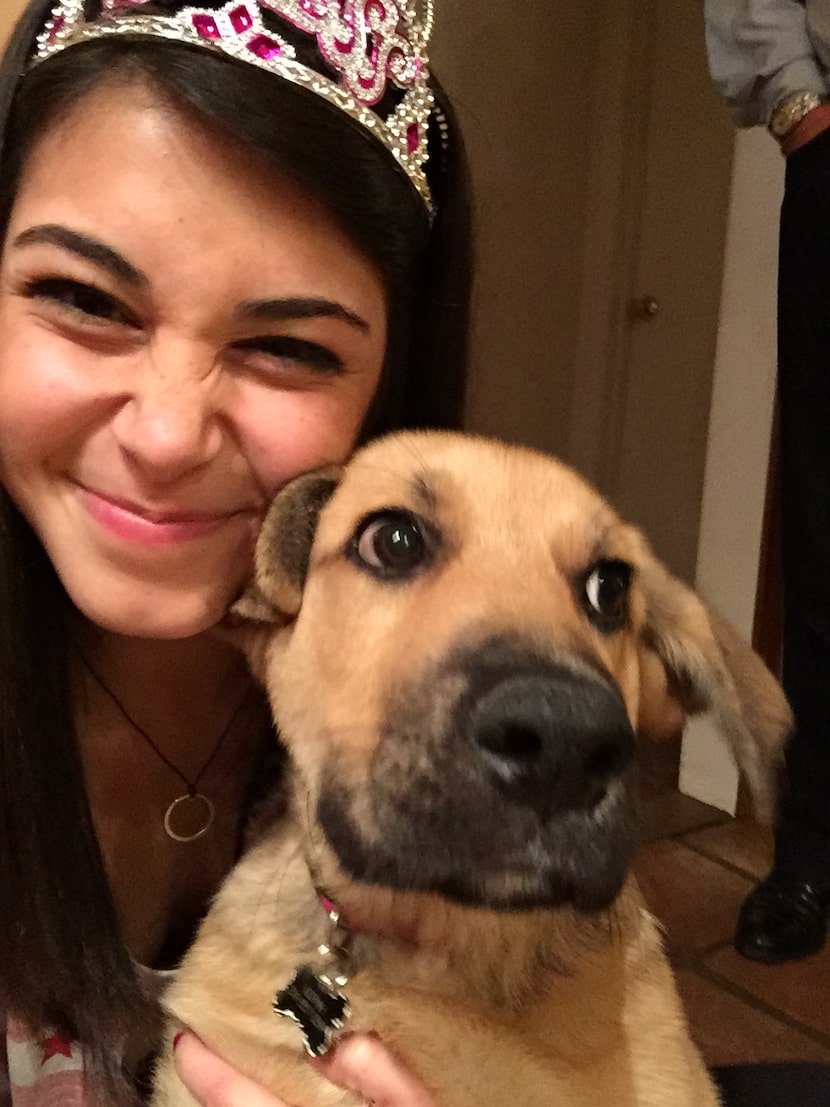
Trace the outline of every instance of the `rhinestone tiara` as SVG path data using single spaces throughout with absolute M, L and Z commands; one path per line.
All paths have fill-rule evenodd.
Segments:
M 102 0 L 100 14 L 94 19 L 85 17 L 85 0 L 59 0 L 37 41 L 33 65 L 75 45 L 116 35 L 145 36 L 176 41 L 219 52 L 256 66 L 320 96 L 353 119 L 387 148 L 411 181 L 431 215 L 433 203 L 424 168 L 428 157 L 428 129 L 435 102 L 430 86 L 427 50 L 433 24 L 432 0 L 230 0 L 219 8 L 184 6 L 168 14 L 154 0 Z M 294 43 L 305 40 L 315 41 L 320 71 L 299 61 Z

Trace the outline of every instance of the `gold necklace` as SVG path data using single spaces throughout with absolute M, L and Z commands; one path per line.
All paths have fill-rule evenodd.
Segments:
M 128 712 L 121 701 L 86 658 L 80 655 L 83 664 L 95 681 L 111 700 L 127 722 L 147 743 L 163 763 L 181 779 L 187 791 L 172 800 L 166 809 L 163 821 L 165 831 L 172 840 L 179 842 L 192 842 L 202 837 L 212 826 L 215 816 L 215 803 L 197 787 L 214 761 L 249 697 L 252 685 L 248 685 L 242 698 L 236 706 L 207 759 L 192 781 L 168 758 L 148 734 Z M 188 833 L 182 831 L 185 824 L 197 813 L 201 807 L 202 817 L 196 824 L 196 829 Z M 176 829 L 177 822 L 180 828 Z

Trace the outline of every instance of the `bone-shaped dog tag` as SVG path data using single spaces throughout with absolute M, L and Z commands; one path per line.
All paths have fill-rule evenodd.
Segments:
M 296 972 L 289 984 L 275 995 L 272 1007 L 276 1014 L 289 1018 L 299 1026 L 303 1034 L 306 1052 L 312 1057 L 320 1057 L 327 1052 L 337 1031 L 343 1028 L 350 1014 L 350 1009 L 347 999 L 334 985 L 328 977 L 316 974 L 309 965 L 302 965 Z

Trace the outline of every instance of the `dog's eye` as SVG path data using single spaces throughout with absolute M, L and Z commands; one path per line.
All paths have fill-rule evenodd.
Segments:
M 412 575 L 425 564 L 429 557 L 429 550 L 422 526 L 417 518 L 403 511 L 392 511 L 374 516 L 364 523 L 355 536 L 353 547 L 354 557 L 384 579 L 404 579 Z
M 596 564 L 585 580 L 584 586 L 585 606 L 589 617 L 602 630 L 608 632 L 619 629 L 626 620 L 628 607 L 628 597 L 632 571 L 630 565 L 620 560 L 603 560 Z

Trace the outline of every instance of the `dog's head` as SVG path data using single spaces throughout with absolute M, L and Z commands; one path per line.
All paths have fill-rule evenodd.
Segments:
M 252 625 L 250 654 L 269 695 L 280 731 L 295 764 L 303 801 L 347 875 L 369 884 L 442 893 L 453 900 L 503 909 L 568 902 L 588 911 L 609 905 L 623 882 L 630 851 L 623 776 L 633 754 L 635 730 L 650 734 L 676 729 L 685 713 L 712 708 L 720 718 L 762 809 L 766 810 L 790 714 L 776 683 L 747 645 L 656 560 L 640 533 L 628 525 L 574 472 L 548 456 L 458 434 L 392 435 L 363 449 L 343 470 L 304 475 L 280 492 L 266 520 L 256 550 L 256 580 L 235 610 Z

